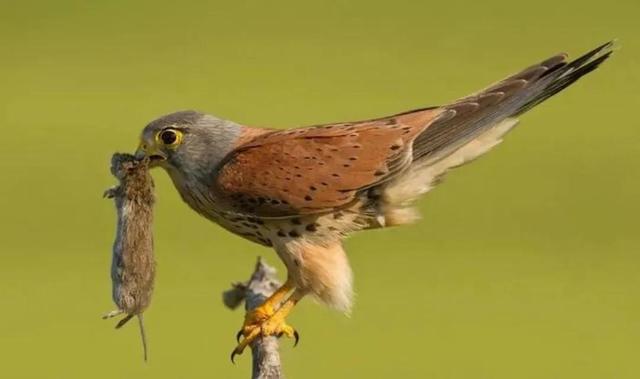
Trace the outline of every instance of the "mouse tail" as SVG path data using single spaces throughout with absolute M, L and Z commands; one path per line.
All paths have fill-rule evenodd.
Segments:
M 146 363 L 148 358 L 148 353 L 146 335 L 143 320 L 143 315 L 138 313 L 137 317 L 139 322 L 139 326 L 142 344 L 143 348 L 144 360 Z

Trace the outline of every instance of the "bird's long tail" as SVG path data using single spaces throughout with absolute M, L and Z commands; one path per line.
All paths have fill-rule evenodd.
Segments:
M 585 75 L 593 71 L 611 55 L 615 45 L 613 40 L 568 63 L 566 54 L 558 54 L 505 79 L 477 93 L 458 100 L 451 104 L 443 107 L 442 116 L 431 125 L 415 140 L 413 147 L 414 161 L 426 159 L 432 162 L 441 159 L 508 118 L 515 118 L 571 85 Z
M 386 225 L 409 224 L 419 216 L 410 205 L 412 201 L 435 186 L 449 169 L 463 165 L 482 155 L 501 142 L 503 137 L 518 123 L 518 116 L 566 88 L 585 75 L 593 71 L 611 55 L 615 45 L 613 41 L 602 45 L 569 63 L 566 54 L 558 54 L 505 79 L 483 90 L 442 107 L 443 111 L 437 120 L 422 132 L 413 143 L 413 162 L 407 171 L 399 178 L 389 183 L 384 190 Z

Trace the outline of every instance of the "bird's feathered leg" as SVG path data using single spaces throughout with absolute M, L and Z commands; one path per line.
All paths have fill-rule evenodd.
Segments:
M 236 355 L 242 354 L 245 348 L 258 338 L 265 336 L 280 336 L 284 335 L 290 338 L 295 338 L 295 344 L 298 344 L 299 336 L 295 329 L 287 324 L 285 319 L 297 303 L 304 297 L 305 293 L 301 290 L 295 289 L 291 292 L 292 281 L 288 281 L 260 306 L 253 311 L 247 313 L 243 327 L 238 335 L 244 337 L 238 344 L 231 354 L 232 363 Z M 286 300 L 282 301 L 290 292 L 292 293 Z M 274 312 L 274 305 L 280 305 Z M 259 313 L 254 311 L 260 309 Z
M 279 256 L 283 259 L 288 271 L 288 278 L 285 284 L 280 288 L 259 307 L 252 311 L 247 313 L 244 324 L 238 335 L 243 337 L 232 353 L 231 358 L 240 353 L 256 339 L 265 336 L 281 336 L 294 337 L 297 343 L 299 336 L 295 329 L 288 325 L 285 320 L 294 307 L 304 296 L 308 294 L 338 310 L 348 313 L 351 305 L 352 297 L 352 277 L 350 267 L 340 239 L 335 235 L 329 235 L 325 243 L 318 243 L 301 229 L 299 238 L 288 238 L 284 240 L 274 240 L 274 246 Z M 308 224 L 302 217 L 297 223 Z M 323 221 L 316 218 L 317 222 L 332 222 L 327 220 Z M 334 216 L 328 216 L 332 221 Z

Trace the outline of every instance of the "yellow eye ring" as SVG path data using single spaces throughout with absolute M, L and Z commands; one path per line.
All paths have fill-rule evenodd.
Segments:
M 161 145 L 163 145 L 170 148 L 174 148 L 178 146 L 182 141 L 183 137 L 183 133 L 177 129 L 168 128 L 159 132 L 156 136 L 156 142 Z

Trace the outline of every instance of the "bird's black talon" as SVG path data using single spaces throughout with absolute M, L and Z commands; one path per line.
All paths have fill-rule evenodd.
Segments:
M 243 333 L 243 331 L 241 330 L 239 330 L 236 335 L 236 339 L 239 344 L 240 340 L 240 339 Z
M 237 352 L 237 348 L 233 350 L 230 356 L 231 363 L 235 365 L 235 361 L 234 359 L 236 355 L 241 354 Z
M 296 329 L 295 331 L 294 329 L 294 346 L 295 348 L 298 344 L 299 340 L 299 334 Z

